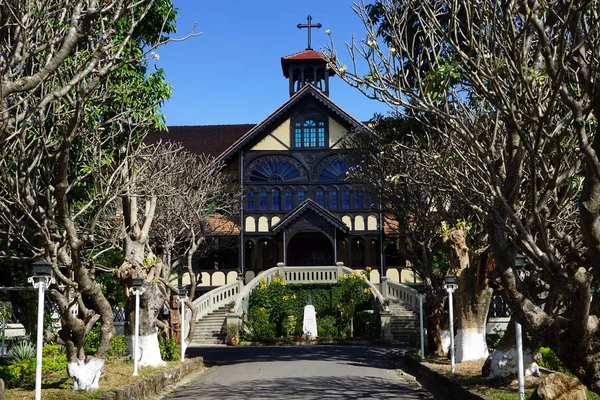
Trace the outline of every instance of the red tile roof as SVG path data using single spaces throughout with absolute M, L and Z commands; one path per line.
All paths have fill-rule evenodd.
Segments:
M 238 124 L 236 125 L 214 125 L 192 126 L 172 126 L 168 127 L 168 132 L 152 132 L 146 136 L 145 143 L 154 143 L 160 140 L 181 143 L 188 150 L 197 154 L 208 154 L 216 158 L 240 138 L 253 128 L 256 124 Z
M 309 49 L 311 50 L 305 50 L 286 56 L 282 57 L 283 60 L 319 60 L 323 58 L 323 57 L 322 53 Z

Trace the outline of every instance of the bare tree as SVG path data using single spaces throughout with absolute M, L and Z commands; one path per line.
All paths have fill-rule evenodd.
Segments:
M 567 367 L 593 390 L 600 391 L 600 341 L 598 333 L 599 298 L 590 294 L 596 290 L 600 271 L 600 176 L 598 118 L 600 111 L 600 24 L 597 1 L 516 1 L 504 2 L 381 0 L 380 4 L 389 39 L 385 47 L 377 42 L 377 28 L 362 5 L 355 8 L 366 26 L 366 39 L 348 45 L 352 60 L 365 59 L 369 73 L 363 74 L 342 64 L 331 42 L 329 64 L 345 80 L 370 97 L 415 113 L 433 115 L 440 124 L 433 127 L 435 134 L 446 142 L 447 151 L 430 162 L 435 171 L 484 218 L 498 276 L 515 317 L 531 335 L 553 348 Z M 517 251 L 527 255 L 529 276 L 550 296 L 543 309 L 516 277 L 513 265 Z
M 183 149 L 180 145 L 169 143 L 160 143 L 147 149 L 127 173 L 132 183 L 121 197 L 122 207 L 122 224 L 118 238 L 122 238 L 125 261 L 116 274 L 129 288 L 133 277 L 143 277 L 145 290 L 140 299 L 140 366 L 156 366 L 162 364 L 158 342 L 158 327 L 167 328 L 165 324 L 158 320 L 159 314 L 171 293 L 177 293 L 178 289 L 172 282 L 172 274 L 185 270 L 190 278 L 190 291 L 186 308 L 192 316 L 185 319 L 191 323 L 186 329 L 188 339 L 192 337 L 196 311 L 192 303 L 195 293 L 197 281 L 192 262 L 195 255 L 209 245 L 206 238 L 220 234 L 236 225 L 231 223 L 238 197 L 233 189 L 232 182 L 220 163 L 207 156 L 198 156 Z M 132 312 L 130 321 L 135 321 L 135 316 Z
M 51 287 L 50 293 L 60 309 L 62 328 L 57 336 L 50 338 L 66 345 L 69 373 L 75 383 L 75 390 L 96 388 L 114 330 L 112 308 L 95 279 L 95 256 L 106 248 L 96 241 L 98 223 L 106 208 L 128 184 L 122 177 L 122 169 L 128 165 L 128 160 L 137 153 L 143 133 L 150 126 L 160 126 L 161 120 L 156 108 L 170 93 L 160 71 L 146 75 L 146 52 L 169 40 L 160 33 L 162 27 L 167 32 L 173 29 L 174 13 L 169 0 L 142 1 L 120 0 L 105 1 L 79 0 L 22 1 L 0 0 L 0 188 L 0 232 L 8 243 L 2 257 L 33 259 L 41 256 L 51 262 L 57 285 Z M 101 341 L 94 359 L 86 358 L 83 347 L 85 336 L 98 320 L 102 323 Z M 76 305 L 80 309 L 77 315 L 71 312 Z

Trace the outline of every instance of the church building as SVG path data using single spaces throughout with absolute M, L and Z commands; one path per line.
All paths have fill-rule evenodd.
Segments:
M 335 75 L 328 68 L 321 54 L 310 47 L 310 35 L 307 49 L 281 57 L 282 75 L 289 83 L 289 99 L 256 125 L 169 126 L 169 133 L 160 134 L 162 139 L 180 142 L 191 151 L 209 153 L 221 161 L 241 187 L 240 214 L 236 224 L 233 249 L 215 254 L 199 263 L 201 268 L 237 269 L 255 272 L 273 267 L 279 262 L 292 266 L 315 266 L 334 265 L 339 261 L 352 268 L 362 269 L 368 266 L 382 273 L 387 263 L 400 266 L 393 244 L 383 251 L 385 234 L 376 196 L 369 193 L 363 183 L 351 179 L 348 173 L 350 165 L 342 144 L 345 136 L 353 130 L 369 130 L 367 126 L 346 112 L 330 98 L 329 81 Z M 308 31 L 313 27 L 309 18 Z

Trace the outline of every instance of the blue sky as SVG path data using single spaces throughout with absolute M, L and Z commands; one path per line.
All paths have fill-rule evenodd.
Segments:
M 161 56 L 156 65 L 165 69 L 168 79 L 173 85 L 173 97 L 161 107 L 167 118 L 167 125 L 195 125 L 257 123 L 261 121 L 289 97 L 287 80 L 282 75 L 280 57 L 304 50 L 307 45 L 307 29 L 297 29 L 297 23 L 305 23 L 308 15 L 312 15 L 314 23 L 321 23 L 324 27 L 312 30 L 312 48 L 318 51 L 330 41 L 324 30 L 330 29 L 341 59 L 347 62 L 351 61 L 342 43 L 351 40 L 353 32 L 358 39 L 364 37 L 364 29 L 360 20 L 351 9 L 353 2 L 346 0 L 306 0 L 300 1 L 278 0 L 260 0 L 250 1 L 240 0 L 220 1 L 174 0 L 175 7 L 179 9 L 177 37 L 181 37 L 188 33 L 197 22 L 196 31 L 203 32 L 200 36 L 162 47 L 156 52 Z M 330 98 L 359 120 L 367 120 L 376 112 L 386 113 L 388 109 L 385 105 L 368 99 L 335 76 L 330 81 Z

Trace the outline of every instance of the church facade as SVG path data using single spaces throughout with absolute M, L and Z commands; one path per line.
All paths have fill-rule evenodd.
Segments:
M 309 45 L 307 49 L 281 58 L 282 73 L 289 82 L 289 99 L 257 125 L 227 125 L 196 127 L 169 127 L 169 133 L 162 135 L 163 139 L 181 142 L 193 151 L 209 152 L 225 165 L 227 172 L 240 184 L 240 209 L 233 249 L 217 253 L 200 262 L 200 268 L 236 269 L 256 272 L 275 266 L 279 261 L 291 266 L 315 266 L 332 265 L 340 261 L 351 268 L 363 269 L 368 266 L 384 275 L 386 266 L 397 267 L 403 263 L 394 256 L 395 250 L 393 245 L 384 250 L 385 234 L 383 220 L 376 196 L 368 192 L 364 183 L 352 179 L 348 172 L 351 166 L 343 144 L 344 137 L 354 130 L 369 130 L 367 126 L 351 116 L 329 98 L 329 78 L 333 76 L 319 52 L 312 50 Z

